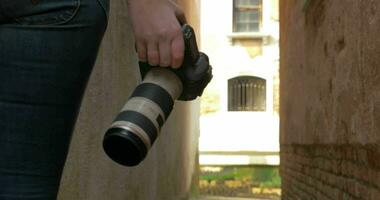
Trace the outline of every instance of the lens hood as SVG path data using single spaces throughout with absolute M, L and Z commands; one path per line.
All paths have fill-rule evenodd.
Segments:
M 147 154 L 147 150 L 144 144 L 141 139 L 131 132 L 127 130 L 120 128 L 110 128 L 106 133 L 104 137 L 103 143 L 103 147 L 107 155 L 111 158 L 116 162 L 122 165 L 127 166 L 136 166 L 145 158 Z

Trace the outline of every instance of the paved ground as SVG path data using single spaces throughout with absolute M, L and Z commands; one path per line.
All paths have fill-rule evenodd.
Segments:
M 193 200 L 266 200 L 268 199 L 264 199 L 250 198 L 246 198 L 230 197 L 225 197 L 209 196 L 210 197 L 204 196 L 206 197 L 201 197 L 194 199 L 190 199 Z

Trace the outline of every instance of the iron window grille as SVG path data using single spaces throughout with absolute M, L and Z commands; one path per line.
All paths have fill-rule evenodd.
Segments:
M 232 78 L 228 80 L 228 111 L 266 111 L 266 80 L 258 77 L 252 76 L 237 76 L 239 77 Z

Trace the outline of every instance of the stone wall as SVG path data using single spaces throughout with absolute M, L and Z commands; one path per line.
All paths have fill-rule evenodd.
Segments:
M 380 148 L 379 144 L 380 130 L 380 42 L 379 38 L 380 26 L 380 1 L 367 1 L 345 0 L 340 1 L 326 0 L 288 0 L 280 2 L 280 22 L 281 69 L 280 104 L 281 126 L 281 172 L 283 179 L 283 199 L 378 199 L 380 195 Z
M 139 166 L 131 168 L 122 167 L 111 161 L 104 153 L 102 147 L 102 138 L 107 128 L 126 101 L 132 91 L 139 81 L 139 75 L 136 55 L 134 51 L 134 42 L 128 17 L 126 1 L 111 1 L 111 12 L 108 29 L 102 44 L 101 50 L 84 98 L 72 142 L 61 185 L 59 199 L 64 200 L 124 200 L 128 199 L 135 200 L 177 200 L 188 199 L 194 174 L 196 174 L 199 127 L 198 121 L 199 111 L 199 102 L 186 103 L 182 102 L 177 102 L 171 115 L 154 146 L 150 151 L 146 159 Z M 191 15 L 189 22 L 198 30 L 197 0 L 182 2 L 187 15 Z

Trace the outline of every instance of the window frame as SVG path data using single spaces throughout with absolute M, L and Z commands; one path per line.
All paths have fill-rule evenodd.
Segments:
M 233 23 L 232 32 L 235 33 L 256 33 L 261 31 L 262 27 L 263 9 L 262 10 L 263 4 L 263 0 L 257 0 L 259 1 L 259 5 L 236 6 L 236 4 L 237 0 L 233 0 L 233 14 L 232 25 Z M 256 31 L 238 31 L 237 28 L 237 22 L 236 17 L 237 19 L 237 14 L 235 14 L 239 11 L 249 11 L 252 10 L 258 10 L 259 15 L 258 24 L 258 30 Z

